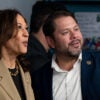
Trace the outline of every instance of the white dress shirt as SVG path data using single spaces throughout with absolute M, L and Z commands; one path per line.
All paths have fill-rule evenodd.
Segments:
M 80 69 L 82 57 L 82 55 L 81 53 L 78 59 L 73 66 L 73 67 L 70 71 L 66 71 L 61 69 L 60 68 L 55 61 L 56 58 L 55 55 L 53 56 L 52 60 L 53 76 L 53 88 L 52 86 L 53 90 L 53 100 L 82 100 L 81 91 L 81 85 L 80 74 L 81 76 L 80 71 Z

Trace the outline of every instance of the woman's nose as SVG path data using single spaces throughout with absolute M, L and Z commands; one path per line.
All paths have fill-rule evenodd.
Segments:
M 28 30 L 24 29 L 23 30 L 24 35 L 28 37 L 29 35 Z

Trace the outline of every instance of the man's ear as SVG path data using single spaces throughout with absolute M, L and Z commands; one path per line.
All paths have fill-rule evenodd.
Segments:
M 55 46 L 53 38 L 49 37 L 51 36 L 46 36 L 46 37 L 49 47 L 54 48 L 55 48 Z

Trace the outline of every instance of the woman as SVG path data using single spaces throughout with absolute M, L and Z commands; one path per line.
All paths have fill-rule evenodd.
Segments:
M 31 83 L 30 76 L 28 70 L 28 69 L 24 63 L 23 62 L 22 55 L 26 53 L 27 51 L 27 47 L 28 39 L 29 35 L 28 34 L 26 21 L 22 15 L 21 13 L 14 9 L 5 9 L 0 11 L 0 100 L 34 100 L 34 97 L 33 92 L 31 87 Z M 20 64 L 24 65 L 23 66 L 22 68 Z

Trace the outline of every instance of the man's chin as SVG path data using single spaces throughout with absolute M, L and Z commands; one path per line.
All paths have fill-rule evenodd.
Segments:
M 71 55 L 76 57 L 79 56 L 79 55 L 81 51 L 81 49 L 76 49 L 78 50 L 75 49 L 73 50 L 71 50 L 70 53 Z

